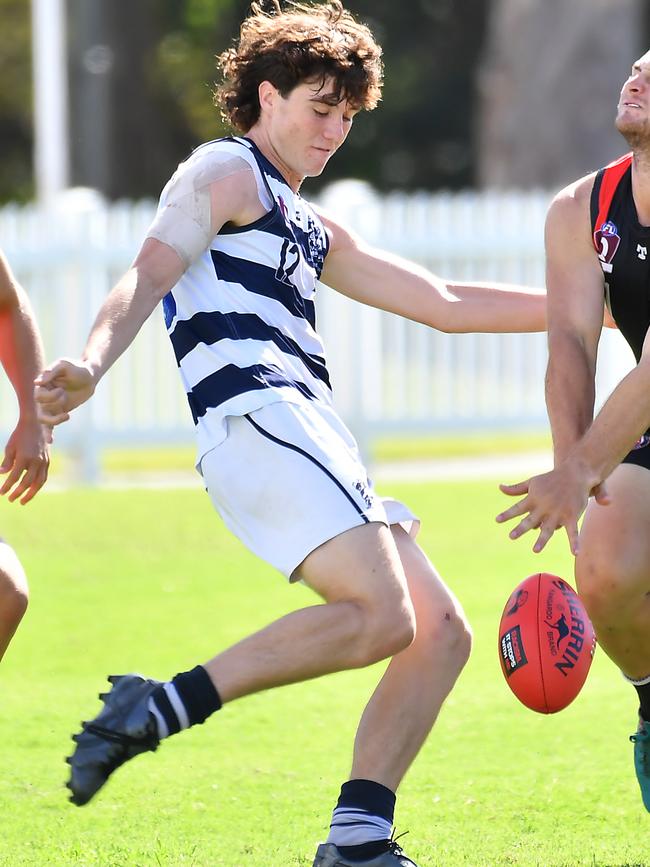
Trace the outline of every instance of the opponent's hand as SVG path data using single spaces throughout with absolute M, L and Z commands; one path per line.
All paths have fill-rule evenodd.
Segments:
M 67 421 L 71 411 L 89 399 L 94 392 L 96 385 L 95 378 L 89 366 L 85 362 L 69 359 L 60 359 L 42 372 L 35 380 L 35 399 L 37 403 L 39 421 L 50 430 L 49 440 L 51 443 L 51 431 L 52 427 Z
M 540 533 L 533 547 L 535 553 L 541 552 L 555 531 L 561 527 L 565 527 L 571 551 L 575 556 L 578 552 L 579 542 L 578 522 L 586 507 L 590 495 L 594 495 L 601 506 L 610 502 L 604 483 L 591 487 L 584 470 L 574 462 L 565 462 L 554 470 L 513 485 L 500 485 L 500 490 L 512 497 L 524 496 L 519 502 L 497 516 L 496 520 L 501 523 L 516 517 L 525 516 L 509 534 L 510 539 L 516 539 L 532 529 L 539 529 Z
M 47 478 L 49 467 L 49 451 L 47 443 L 47 433 L 36 419 L 26 420 L 20 419 L 5 447 L 4 455 L 0 470 L 0 474 L 8 474 L 0 487 L 0 495 L 8 495 L 7 499 L 12 502 L 20 498 L 21 505 L 29 502 L 43 486 Z

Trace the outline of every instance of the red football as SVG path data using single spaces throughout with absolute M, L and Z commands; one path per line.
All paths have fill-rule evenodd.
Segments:
M 590 669 L 596 642 L 593 626 L 578 595 L 566 581 L 552 574 L 538 573 L 528 577 L 515 588 L 507 602 L 500 621 L 499 636 L 499 653 L 502 669 L 508 685 L 517 698 L 530 709 L 545 714 L 555 713 L 567 707 L 579 693 Z

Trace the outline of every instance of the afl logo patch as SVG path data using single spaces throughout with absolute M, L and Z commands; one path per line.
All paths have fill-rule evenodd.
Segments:
M 618 237 L 618 233 L 616 225 L 611 221 L 607 221 L 602 225 L 600 230 L 603 235 L 612 236 Z

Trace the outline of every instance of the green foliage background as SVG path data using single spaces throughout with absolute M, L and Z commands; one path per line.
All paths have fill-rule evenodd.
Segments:
M 15 198 L 21 200 L 28 198 L 32 193 L 31 151 L 32 147 L 31 58 L 29 4 L 23 0 L 0 0 L 0 111 L 0 202 Z
M 97 187 L 110 198 L 157 196 L 174 167 L 192 148 L 225 132 L 210 97 L 215 76 L 214 57 L 234 39 L 250 4 L 247 0 L 67 0 L 68 18 L 72 183 Z M 473 142 L 474 72 L 480 51 L 489 3 L 479 0 L 410 0 L 347 0 L 346 7 L 371 26 L 385 50 L 386 82 L 383 102 L 375 112 L 359 117 L 346 146 L 328 168 L 326 181 L 352 176 L 366 179 L 380 189 L 457 188 L 472 185 L 475 146 Z M 30 4 L 27 0 L 0 0 L 0 68 L 3 84 L 0 94 L 0 201 L 25 200 L 33 194 L 31 175 L 32 126 L 31 111 Z M 101 80 L 86 69 L 86 51 L 97 43 L 109 47 L 113 58 L 112 70 Z M 100 147 L 92 143 L 101 123 Z M 321 183 L 317 180 L 309 183 L 313 192 Z

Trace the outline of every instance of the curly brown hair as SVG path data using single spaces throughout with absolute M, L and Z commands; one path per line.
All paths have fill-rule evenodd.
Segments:
M 260 117 L 258 86 L 263 81 L 270 81 L 285 98 L 298 84 L 306 81 L 323 81 L 331 77 L 334 82 L 334 91 L 338 99 L 346 99 L 356 109 L 374 109 L 380 99 L 383 80 L 382 50 L 366 25 L 356 21 L 339 0 L 329 0 L 319 3 L 305 3 L 289 0 L 283 9 L 278 0 L 267 0 L 267 4 L 252 2 L 249 16 L 243 22 L 237 44 L 216 58 L 224 80 L 215 91 L 215 102 L 221 109 L 223 119 L 240 132 L 248 132 Z

